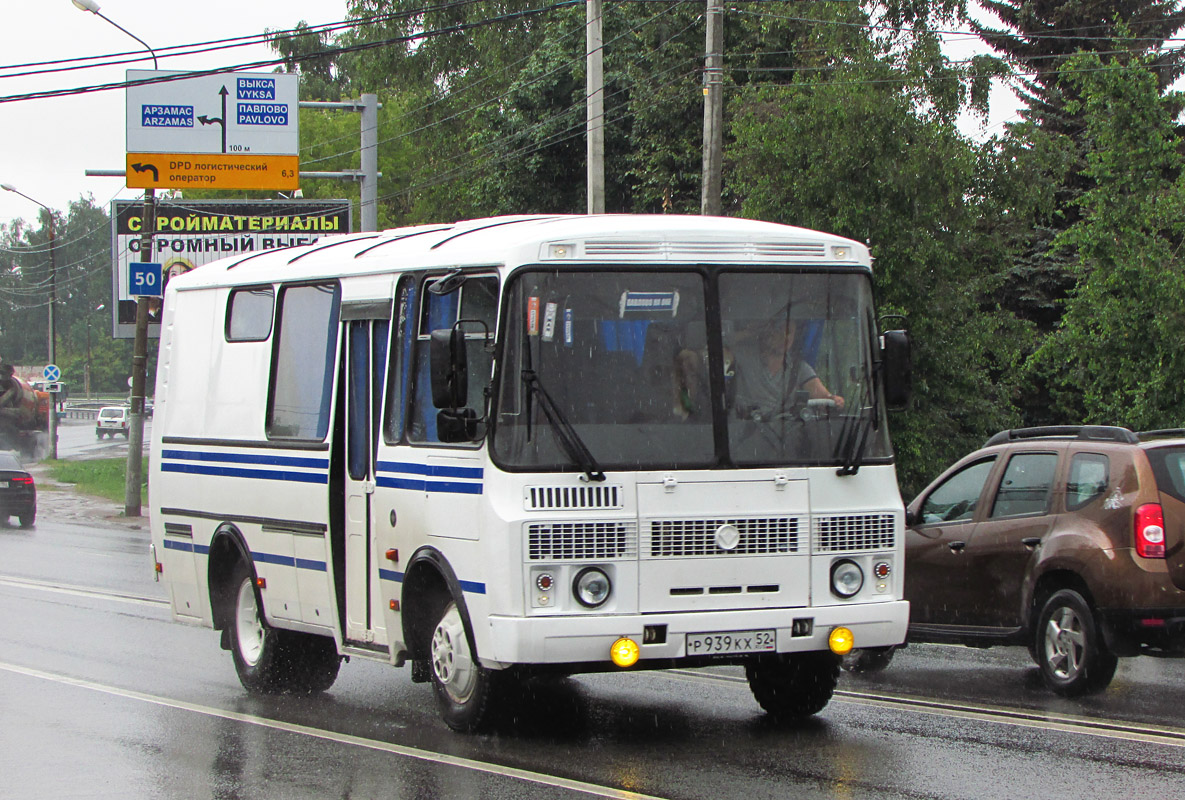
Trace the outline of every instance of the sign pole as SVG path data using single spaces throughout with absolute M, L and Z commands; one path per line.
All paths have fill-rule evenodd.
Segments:
M 144 405 L 147 365 L 148 297 L 139 295 L 136 302 L 136 318 L 132 367 L 131 410 L 125 489 L 125 516 L 138 518 L 141 514 L 142 499 L 141 495 L 144 428 Z M 151 262 L 153 257 L 153 234 L 155 226 L 154 189 L 145 189 L 142 213 L 140 246 L 142 262 Z

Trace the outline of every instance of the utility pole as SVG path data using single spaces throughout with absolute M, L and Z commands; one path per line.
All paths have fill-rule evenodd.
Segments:
M 586 93 L 587 181 L 587 208 L 589 214 L 605 214 L 604 133 L 604 91 L 603 56 L 602 0 L 586 0 Z
M 49 337 L 48 342 L 48 364 L 56 364 L 56 344 L 55 311 L 57 301 L 56 282 L 56 234 L 54 224 L 54 215 L 52 210 L 48 210 L 49 222 L 50 278 L 50 298 L 48 316 Z M 48 421 L 49 452 L 50 458 L 56 460 L 58 456 L 58 432 L 57 419 L 58 393 L 50 393 L 50 405 Z
M 701 214 L 719 216 L 722 212 L 721 192 L 722 188 L 723 107 L 722 85 L 723 79 L 723 8 L 721 0 L 707 0 L 706 24 L 707 28 L 703 94 L 705 99 L 704 112 Z
M 143 454 L 144 406 L 147 364 L 148 297 L 140 294 L 136 302 L 136 320 L 134 344 L 131 395 L 130 424 L 125 486 L 125 517 L 137 517 L 141 515 L 142 458 Z M 153 258 L 153 235 L 155 227 L 154 189 L 145 189 L 141 218 L 140 262 L 151 262 Z

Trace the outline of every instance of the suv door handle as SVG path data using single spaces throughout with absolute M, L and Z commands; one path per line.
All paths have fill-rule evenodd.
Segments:
M 1022 544 L 1027 548 L 1034 549 L 1041 544 L 1041 537 L 1028 537 L 1021 540 Z
M 948 543 L 949 549 L 953 552 L 960 552 L 966 547 L 966 543 L 962 541 L 953 541 Z

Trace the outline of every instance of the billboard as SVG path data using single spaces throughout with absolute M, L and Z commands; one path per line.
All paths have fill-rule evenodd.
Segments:
M 162 294 L 170 277 L 222 258 L 309 244 L 324 236 L 351 232 L 352 208 L 349 199 L 215 201 L 157 200 L 152 254 L 148 260 L 162 265 Z M 111 207 L 112 241 L 113 337 L 135 338 L 136 299 L 129 293 L 130 263 L 141 262 L 142 202 L 138 200 L 114 200 Z M 149 337 L 159 337 L 160 298 L 149 298 Z

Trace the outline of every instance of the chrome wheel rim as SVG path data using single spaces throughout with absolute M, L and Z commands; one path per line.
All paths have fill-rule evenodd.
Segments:
M 251 580 L 248 576 L 240 585 L 236 603 L 236 632 L 239 655 L 250 666 L 257 665 L 263 648 L 263 629 Z
M 473 662 L 460 614 L 455 604 L 450 604 L 433 633 L 431 647 L 431 657 L 434 676 L 439 684 L 455 703 L 464 703 L 471 697 L 476 681 L 476 666 Z
M 1071 680 L 1078 676 L 1082 669 L 1085 657 L 1086 641 L 1082 619 L 1072 608 L 1062 607 L 1057 609 L 1047 622 L 1045 633 L 1045 658 L 1051 673 L 1060 680 Z

